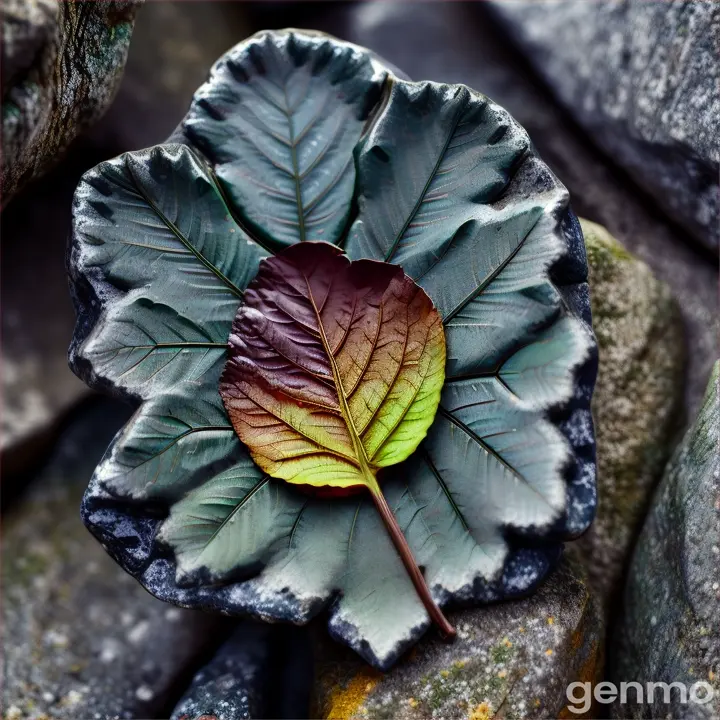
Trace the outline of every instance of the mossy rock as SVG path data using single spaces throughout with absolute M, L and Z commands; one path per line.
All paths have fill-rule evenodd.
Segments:
M 617 589 L 633 541 L 644 518 L 652 491 L 659 480 L 679 430 L 684 386 L 685 344 L 684 330 L 679 309 L 668 287 L 657 279 L 646 265 L 631 254 L 600 225 L 581 219 L 587 250 L 594 330 L 599 344 L 599 373 L 592 404 L 597 443 L 598 511 L 593 526 L 573 547 L 586 564 L 591 582 L 607 604 Z
M 683 703 L 679 690 L 673 690 L 667 705 L 661 692 L 653 703 L 621 705 L 615 708 L 615 717 L 650 718 L 682 717 L 696 719 L 720 717 L 720 455 L 718 443 L 720 435 L 720 365 L 718 361 L 708 385 L 705 402 L 694 425 L 686 434 L 653 499 L 652 507 L 639 539 L 630 568 L 621 615 L 612 646 L 612 678 L 615 682 L 666 683 L 684 683 L 690 702 Z M 706 702 L 693 702 L 692 686 L 697 683 L 694 696 Z
M 566 711 L 565 689 L 570 682 L 595 682 L 602 668 L 603 625 L 598 606 L 578 565 L 564 561 L 535 595 L 527 599 L 451 614 L 450 619 L 458 630 L 458 636 L 453 644 L 446 644 L 436 637 L 427 637 L 389 673 L 381 674 L 324 636 L 318 639 L 316 674 L 316 694 L 311 717 L 351 720 L 424 720 L 428 718 L 484 720 L 494 717 L 511 719 L 557 717 Z

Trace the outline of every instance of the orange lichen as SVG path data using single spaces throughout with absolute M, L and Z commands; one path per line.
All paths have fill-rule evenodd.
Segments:
M 328 720 L 347 720 L 357 715 L 364 702 L 382 677 L 380 673 L 369 668 L 362 670 L 343 686 L 338 686 L 331 691 L 328 701 L 328 709 L 324 717 Z
M 487 702 L 483 702 L 477 706 L 473 709 L 468 717 L 468 720 L 491 720 L 492 716 L 492 708 Z
M 595 641 L 591 647 L 587 657 L 580 668 L 577 679 L 578 682 L 595 684 L 599 679 L 599 674 L 604 665 L 604 661 L 602 647 Z M 559 720 L 567 720 L 570 718 L 575 718 L 580 719 L 597 717 L 592 706 L 587 713 L 581 715 L 571 711 L 569 706 L 565 706 L 560 712 L 558 716 Z

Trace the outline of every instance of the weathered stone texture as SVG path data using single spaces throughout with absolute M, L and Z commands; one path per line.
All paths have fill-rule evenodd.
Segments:
M 315 706 L 310 716 L 348 720 L 425 720 L 429 718 L 486 720 L 500 716 L 508 720 L 557 717 L 566 707 L 565 687 L 575 681 L 595 681 L 602 670 L 603 623 L 598 605 L 577 566 L 564 562 L 531 598 L 449 615 L 459 633 L 450 645 L 435 637 L 424 638 L 413 651 L 387 674 L 383 675 L 324 637 L 319 642 Z
M 3 206 L 26 183 L 44 172 L 57 161 L 73 139 L 101 116 L 113 98 L 122 74 L 136 11 L 140 0 L 105 0 L 99 2 L 3 0 L 3 38 L 2 139 L 3 147 L 2 186 Z
M 696 690 L 696 697 L 707 698 L 714 692 L 713 700 L 703 703 L 683 702 L 679 689 L 672 690 L 670 703 L 664 703 L 662 694 L 652 703 L 633 703 L 615 706 L 615 716 L 623 718 L 684 718 L 688 720 L 720 718 L 720 365 L 718 361 L 708 386 L 704 406 L 670 465 L 657 492 L 634 554 L 625 591 L 622 615 L 615 632 L 611 655 L 612 680 L 617 683 L 635 681 L 644 685 L 649 682 L 683 683 L 688 693 L 693 684 L 700 682 L 709 687 Z
M 572 546 L 572 551 L 580 553 L 588 570 L 590 581 L 608 605 L 617 589 L 632 545 L 644 517 L 653 490 L 660 478 L 680 426 L 685 366 L 685 335 L 679 309 L 668 287 L 656 278 L 648 266 L 630 254 L 602 226 L 583 220 L 582 225 L 587 247 L 594 329 L 598 340 L 600 358 L 598 380 L 592 406 L 598 449 L 598 511 L 595 521 L 587 533 Z
M 719 186 L 720 158 L 720 3 L 692 0 L 579 2 L 572 0 L 543 2 L 494 0 L 493 7 L 539 73 L 546 79 L 553 91 L 608 154 L 656 198 L 662 209 L 679 220 L 706 247 L 717 250 L 719 239 L 720 190 Z

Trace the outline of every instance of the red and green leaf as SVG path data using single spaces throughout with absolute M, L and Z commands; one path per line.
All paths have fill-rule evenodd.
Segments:
M 230 356 L 220 382 L 220 392 L 233 426 L 259 467 L 271 476 L 299 485 L 369 491 L 427 609 L 447 635 L 453 631 L 433 601 L 405 538 L 385 500 L 376 475 L 380 469 L 406 460 L 426 435 L 436 413 L 444 381 L 445 341 L 441 319 L 430 298 L 399 266 L 371 260 L 350 261 L 337 246 L 317 241 L 294 245 L 276 257 L 263 260 L 234 321 L 229 341 Z

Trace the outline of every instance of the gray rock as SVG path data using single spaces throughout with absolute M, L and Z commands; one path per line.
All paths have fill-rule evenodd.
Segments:
M 658 201 L 663 210 L 674 216 L 708 248 L 718 250 L 719 234 L 717 219 L 720 209 L 718 178 L 720 163 L 720 65 L 720 4 L 695 0 L 583 2 L 568 0 L 541 3 L 529 1 L 511 3 L 494 0 L 494 8 L 522 49 L 562 101 L 613 160 L 622 165 Z
M 172 713 L 171 720 L 194 720 L 199 717 L 211 717 L 215 720 L 238 720 L 264 716 L 264 709 L 267 703 L 268 680 L 271 646 L 270 637 L 272 628 L 249 622 L 241 624 L 230 639 L 226 641 L 210 662 L 195 675 L 190 686 Z
M 123 70 L 137 5 L 142 0 L 106 0 L 102 2 L 60 2 L 56 0 L 3 0 L 3 91 L 2 143 L 3 147 L 2 180 L 4 205 L 28 181 L 46 171 L 58 159 L 74 137 L 97 120 L 112 100 Z
M 682 402 L 684 367 L 684 330 L 678 307 L 666 285 L 657 280 L 648 266 L 631 255 L 601 226 L 582 220 L 587 250 L 594 327 L 600 350 L 599 374 L 592 407 L 596 427 L 599 501 L 596 519 L 587 533 L 571 547 L 573 552 L 579 552 L 588 569 L 590 581 L 606 604 L 610 603 L 618 588 L 632 542 L 640 528 L 652 491 L 660 478 L 677 432 Z
M 179 675 L 214 641 L 219 621 L 200 614 L 171 607 L 151 597 L 115 564 L 79 522 L 78 507 L 86 481 L 113 434 L 120 428 L 130 413 L 123 407 L 105 400 L 82 412 L 64 434 L 49 465 L 5 521 L 3 529 L 3 575 L 4 679 L 2 704 L 6 720 L 99 720 L 161 716 L 178 691 L 175 686 Z
M 2 89 L 6 88 L 31 66 L 37 55 L 42 53 L 43 49 L 52 43 L 59 12 L 58 0 L 37 0 L 30 2 L 23 0 L 3 0 L 2 7 L 3 20 L 2 39 Z
M 280 718 L 307 718 L 312 677 L 312 657 L 306 629 L 289 626 L 243 621 L 210 661 L 196 674 L 184 695 L 173 711 L 171 720 L 238 720 L 261 717 Z
M 500 716 L 507 720 L 556 717 L 567 706 L 566 687 L 571 681 L 594 682 L 602 670 L 603 625 L 598 605 L 588 588 L 578 567 L 564 561 L 531 598 L 449 615 L 458 632 L 455 643 L 447 644 L 436 638 L 426 638 L 388 674 L 383 675 L 324 637 L 319 638 L 316 665 L 316 695 L 312 717 L 381 720 L 422 720 L 431 718 L 485 720 Z
M 526 129 L 542 157 L 570 191 L 574 212 L 606 227 L 626 249 L 648 265 L 657 277 L 670 287 L 680 307 L 686 331 L 688 352 L 685 412 L 691 418 L 697 411 L 714 361 L 718 356 L 717 334 L 720 329 L 717 262 L 697 250 L 684 231 L 671 224 L 639 193 L 636 185 L 594 146 L 536 78 L 522 56 L 511 46 L 486 3 L 417 3 L 409 14 L 403 4 L 379 1 L 354 4 L 335 3 L 329 10 L 326 3 L 320 16 L 307 17 L 307 5 L 298 21 L 368 47 L 403 70 L 414 79 L 464 83 L 484 93 L 507 109 Z
M 118 147 L 123 151 L 143 148 L 163 142 L 178 125 L 187 111 L 194 92 L 207 79 L 212 64 L 227 50 L 252 32 L 248 27 L 243 3 L 225 0 L 216 0 L 210 3 L 196 0 L 184 0 L 180 2 L 147 2 L 139 9 L 123 77 L 111 109 L 89 133 L 91 141 L 103 147 Z
M 57 433 L 58 422 L 71 407 L 89 394 L 88 388 L 73 375 L 67 364 L 67 348 L 74 326 L 75 314 L 68 291 L 65 264 L 65 241 L 70 228 L 70 209 L 73 191 L 83 167 L 72 167 L 66 162 L 16 199 L 2 214 L 2 243 L 0 247 L 0 291 L 2 348 L 2 383 L 3 409 L 0 427 L 4 490 L 42 460 Z
M 616 682 L 681 682 L 689 689 L 694 683 L 705 683 L 705 688 L 696 686 L 696 697 L 707 698 L 708 686 L 715 695 L 711 702 L 683 704 L 679 689 L 672 690 L 670 704 L 665 704 L 662 692 L 653 703 L 618 705 L 615 709 L 615 717 L 652 718 L 681 717 L 689 720 L 720 717 L 720 455 L 718 441 L 720 434 L 720 365 L 718 361 L 708 387 L 704 406 L 669 467 L 655 497 L 635 552 L 625 592 L 623 613 L 615 634 L 612 656 L 612 679 Z

